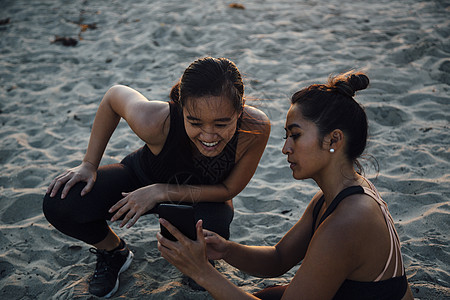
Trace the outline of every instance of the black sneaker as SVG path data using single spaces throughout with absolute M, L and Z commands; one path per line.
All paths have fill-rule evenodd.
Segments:
M 119 286 L 119 275 L 129 267 L 133 258 L 133 254 L 129 249 L 124 241 L 121 239 L 121 246 L 119 249 L 111 251 L 101 250 L 94 248 L 90 248 L 89 251 L 97 256 L 96 268 L 94 273 L 89 282 L 89 292 L 97 296 L 108 298 L 112 296 L 117 290 Z

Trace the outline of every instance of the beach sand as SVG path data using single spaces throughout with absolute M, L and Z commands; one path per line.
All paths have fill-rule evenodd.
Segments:
M 42 213 L 42 199 L 50 180 L 66 169 L 78 165 L 83 157 L 98 104 L 106 90 L 115 83 L 132 86 L 151 100 L 167 100 L 170 89 L 191 62 L 203 56 L 226 57 L 234 61 L 244 75 L 248 103 L 260 107 L 272 121 L 271 137 L 256 174 L 244 191 L 234 199 L 235 217 L 231 227 L 231 240 L 252 245 L 274 245 L 299 218 L 317 188 L 312 181 L 294 181 L 282 152 L 285 115 L 293 92 L 312 83 L 323 83 L 329 75 L 353 69 L 365 70 L 371 79 L 370 87 L 355 98 L 364 105 L 369 117 L 370 135 L 367 153 L 375 157 L 379 167 L 378 174 L 371 160 L 365 163 L 367 177 L 373 181 L 388 204 L 401 239 L 406 271 L 415 299 L 450 299 L 450 153 L 449 148 L 450 92 L 450 2 L 406 0 L 354 1 L 326 0 L 284 1 L 254 0 L 242 1 L 244 9 L 228 7 L 231 2 L 215 0 L 175 1 L 171 0 L 73 1 L 50 0 L 44 1 L 2 0 L 0 6 L 0 163 L 0 299 L 94 299 L 87 291 L 87 280 L 95 265 L 95 257 L 88 252 L 89 246 L 63 235 L 49 225 Z M 122 274 L 120 287 L 115 297 L 134 299 L 211 299 L 207 292 L 193 290 L 185 284 L 182 274 L 162 258 L 157 250 L 155 236 L 159 229 L 156 217 L 152 215 L 142 217 L 132 229 L 120 229 L 114 224 L 113 229 L 127 241 L 136 257 L 129 270 Z M 143 144 L 122 121 L 108 145 L 102 164 L 117 162 L 123 157 Z M 228 278 L 250 293 L 275 283 L 288 283 L 297 267 L 280 278 L 260 279 L 245 274 L 220 261 L 217 268 Z

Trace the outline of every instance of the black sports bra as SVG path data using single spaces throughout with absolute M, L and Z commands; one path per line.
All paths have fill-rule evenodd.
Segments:
M 376 300 L 391 300 L 402 299 L 406 292 L 407 288 L 407 280 L 403 269 L 402 276 L 397 277 L 393 277 L 389 279 L 380 281 L 391 261 L 393 253 L 400 253 L 400 245 L 398 236 L 395 230 L 392 218 L 388 211 L 387 206 L 373 185 L 366 179 L 371 188 L 364 188 L 360 186 L 352 186 L 344 189 L 337 195 L 325 212 L 316 227 L 317 218 L 324 201 L 324 196 L 321 197 L 316 204 L 313 211 L 313 234 L 320 225 L 336 208 L 342 200 L 351 195 L 356 194 L 366 194 L 372 197 L 379 204 L 387 224 L 391 238 L 391 246 L 390 255 L 383 271 L 374 282 L 366 282 L 349 280 L 345 280 L 335 295 L 333 299 L 338 300 L 350 299 L 367 300 L 371 299 Z M 394 273 L 397 274 L 397 263 Z

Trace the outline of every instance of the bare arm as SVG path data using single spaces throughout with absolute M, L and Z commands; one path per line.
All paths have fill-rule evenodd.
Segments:
M 224 260 L 241 270 L 251 274 L 259 276 L 263 275 L 278 276 L 285 272 L 289 267 L 288 262 L 292 263 L 293 259 L 303 258 L 302 264 L 283 295 L 283 299 L 331 299 L 341 284 L 356 267 L 359 263 L 354 250 L 358 242 L 349 242 L 349 237 L 342 233 L 347 232 L 351 237 L 353 232 L 349 232 L 340 228 L 332 228 L 337 225 L 319 228 L 311 241 L 301 243 L 297 238 L 307 231 L 302 229 L 301 219 L 283 238 L 275 247 L 257 247 L 241 245 L 227 241 L 227 250 Z M 198 276 L 198 282 L 211 292 L 216 292 L 221 290 L 215 285 L 226 284 L 208 269 L 203 277 Z M 313 200 L 302 218 L 309 219 L 309 213 L 312 209 Z M 248 299 L 242 296 L 235 293 L 236 299 Z M 222 299 L 219 295 L 216 299 Z M 311 228 L 308 233 L 311 235 Z M 311 227 L 312 222 L 308 222 Z M 277 250 L 278 254 L 274 255 Z
M 173 201 L 198 202 L 223 202 L 231 199 L 240 193 L 245 187 L 251 179 L 256 170 L 265 149 L 270 133 L 270 123 L 266 115 L 262 112 L 252 107 L 245 106 L 245 113 L 246 117 L 243 120 L 241 126 L 242 132 L 240 133 L 237 154 L 238 158 L 234 167 L 230 174 L 222 183 L 214 185 L 165 185 L 164 189 L 168 193 L 167 198 Z
M 157 102 L 151 102 L 135 90 L 124 86 L 114 86 L 107 91 L 98 107 L 85 156 L 81 165 L 77 167 L 67 171 L 53 180 L 47 191 L 53 197 L 63 185 L 62 198 L 66 196 L 72 186 L 81 181 L 87 182 L 86 186 L 82 191 L 82 195 L 88 193 L 93 187 L 96 177 L 96 171 L 98 167 L 109 140 L 121 118 L 124 117 L 129 123 L 133 130 L 140 132 L 144 128 L 148 126 L 155 125 L 148 122 L 143 124 L 144 114 L 152 120 L 158 120 L 162 105 Z M 160 142 L 161 138 L 157 139 L 158 135 L 151 134 L 155 131 L 150 131 L 145 138 L 156 143 Z M 134 111 L 139 111 L 135 114 L 135 118 L 133 121 L 130 114 Z M 142 107 L 146 109 L 137 110 Z
M 214 299 L 219 300 L 223 299 L 224 300 L 233 299 L 237 300 L 260 299 L 246 292 L 231 282 L 215 269 L 211 266 L 205 266 L 206 270 L 201 272 L 202 276 L 197 279 L 197 283 L 205 288 L 211 295 Z
M 125 198 L 117 202 L 110 210 L 111 213 L 117 211 L 111 220 L 115 221 L 125 214 L 121 226 L 125 226 L 128 223 L 127 227 L 132 226 L 141 215 L 159 203 L 167 201 L 176 202 L 223 202 L 231 199 L 244 189 L 252 177 L 263 153 L 270 133 L 270 124 L 265 114 L 260 111 L 246 106 L 246 111 L 251 117 L 251 122 L 243 122 L 242 127 L 249 133 L 240 133 L 237 154 L 237 161 L 233 169 L 230 174 L 222 183 L 214 185 L 184 185 L 159 183 L 144 187 L 128 194 L 124 194 Z M 146 131 L 142 131 L 139 127 L 129 123 L 135 132 L 145 140 L 145 135 Z M 148 145 L 154 154 L 159 144 L 161 149 L 164 142 L 154 145 Z
M 223 239 L 209 231 L 204 230 L 202 235 L 201 220 L 197 225 L 197 241 L 191 241 L 164 220 L 159 220 L 180 242 L 170 242 L 157 233 L 158 243 L 158 248 L 166 259 L 209 291 L 215 299 L 255 299 L 252 295 L 245 293 L 225 278 L 207 262 L 207 258 L 224 258 L 241 270 L 256 274 L 271 272 L 277 268 L 268 264 L 263 260 L 267 260 L 284 265 L 277 272 L 286 267 L 287 261 L 282 256 L 286 255 L 298 258 L 304 256 L 300 267 L 284 293 L 282 299 L 332 299 L 345 279 L 370 282 L 376 278 L 389 253 L 389 239 L 384 217 L 380 215 L 377 221 L 376 215 L 381 213 L 376 203 L 374 209 L 368 209 L 359 201 L 350 200 L 341 204 L 319 227 L 309 242 L 302 245 L 301 240 L 296 239 L 302 235 L 302 224 L 297 223 L 282 240 L 278 245 L 283 254 L 274 255 L 274 250 L 269 247 L 252 247 L 240 245 Z M 316 201 L 312 201 L 302 217 L 307 219 Z M 281 243 L 287 239 L 293 239 L 297 247 L 293 248 Z M 412 294 L 409 287 L 403 299 L 412 299 Z M 401 275 L 401 270 L 397 270 L 397 276 Z M 354 199 L 360 195 L 349 196 Z M 385 274 L 386 278 L 392 275 Z M 295 251 L 301 252 L 299 256 Z
M 173 242 L 165 238 L 159 233 L 157 234 L 158 244 L 158 248 L 164 258 L 174 265 L 182 272 L 193 279 L 202 286 L 216 299 L 259 299 L 255 297 L 239 288 L 227 279 L 221 274 L 208 262 L 205 251 L 206 246 L 202 230 L 202 220 L 198 221 L 197 226 L 197 241 L 192 241 L 179 232 L 178 230 L 165 220 L 160 219 L 161 224 L 167 228 L 179 241 Z
M 298 263 L 304 258 L 309 245 L 312 233 L 312 214 L 313 208 L 319 195 L 318 193 L 310 203 L 301 218 L 285 235 L 275 246 L 248 246 L 228 241 L 226 249 L 224 253 L 223 259 L 230 264 L 239 269 L 249 274 L 260 277 L 274 277 L 279 276 L 285 273 Z M 207 241 L 210 238 L 206 237 Z
M 178 239 L 178 242 L 172 242 L 157 234 L 158 242 L 158 248 L 164 258 L 177 267 L 180 271 L 194 279 L 198 284 L 202 286 L 216 299 L 259 299 L 254 296 L 242 290 L 227 279 L 208 263 L 207 259 L 224 259 L 229 263 L 243 271 L 253 275 L 266 277 L 280 275 L 293 266 L 292 262 L 298 262 L 299 258 L 304 255 L 303 250 L 306 251 L 311 233 L 310 225 L 309 216 L 313 204 L 310 204 L 302 218 L 305 223 L 298 222 L 275 247 L 266 246 L 262 247 L 254 246 L 247 246 L 225 240 L 216 234 L 206 230 L 202 231 L 202 224 L 200 220 L 197 224 L 197 241 L 192 241 L 182 235 L 179 231 L 166 221 L 161 218 L 160 222 Z M 306 238 L 304 247 L 298 247 L 302 241 L 295 240 L 302 237 Z M 289 260 L 283 259 L 281 253 L 292 256 Z M 292 243 L 298 246 L 292 247 Z

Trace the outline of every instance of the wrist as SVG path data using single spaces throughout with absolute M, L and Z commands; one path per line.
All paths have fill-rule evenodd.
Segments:
M 222 260 L 228 261 L 228 260 L 231 256 L 233 246 L 233 242 L 226 240 L 225 244 L 225 248 Z
M 191 278 L 193 279 L 197 282 L 196 283 L 205 288 L 206 285 L 211 282 L 211 280 L 214 276 L 218 272 L 212 264 L 207 261 L 204 269 L 202 272 L 196 273 L 199 275 L 195 277 L 197 278 Z
M 156 183 L 148 186 L 147 186 L 151 192 L 153 196 L 152 197 L 153 201 L 155 201 L 155 205 L 164 202 L 169 202 L 174 199 L 169 199 L 168 193 L 167 184 Z
M 83 160 L 82 163 L 83 164 L 90 166 L 90 167 L 96 169 L 97 171 L 98 165 L 91 162 L 87 160 Z

